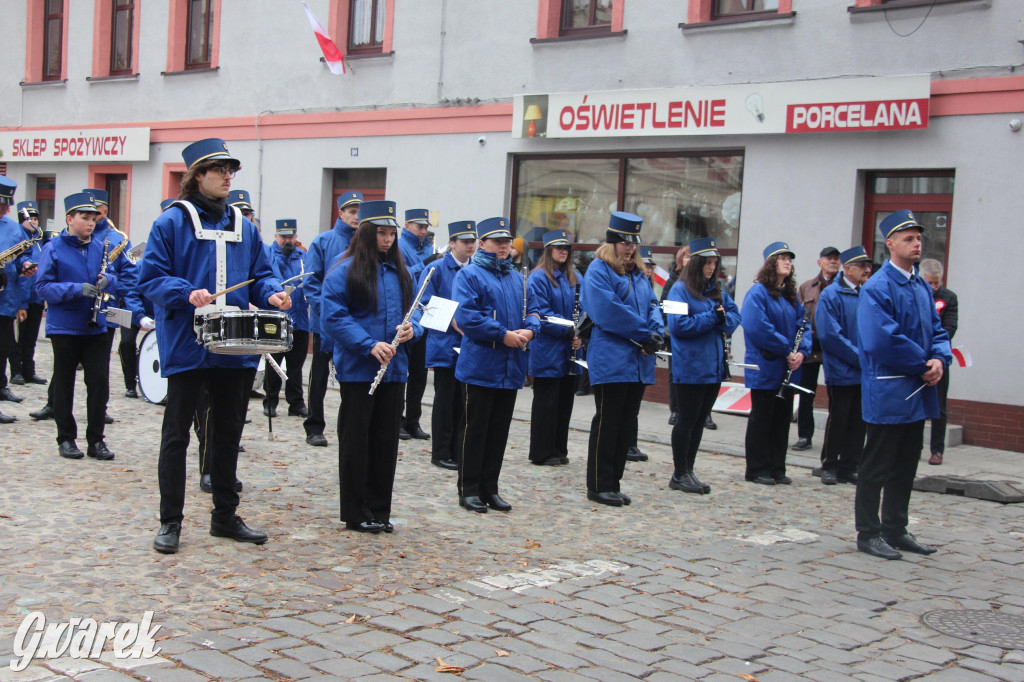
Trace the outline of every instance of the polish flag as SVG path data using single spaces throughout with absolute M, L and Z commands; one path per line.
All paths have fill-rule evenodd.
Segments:
M 327 64 L 331 72 L 338 75 L 346 73 L 344 56 L 326 31 L 322 26 L 304 0 L 302 2 L 304 7 L 309 21 L 322 51 Z
M 970 367 L 973 365 L 971 356 L 968 350 L 962 347 L 954 347 L 952 350 L 952 354 L 959 367 Z
M 660 299 L 665 285 L 670 274 L 659 265 L 655 265 L 651 278 L 654 291 L 657 297 Z

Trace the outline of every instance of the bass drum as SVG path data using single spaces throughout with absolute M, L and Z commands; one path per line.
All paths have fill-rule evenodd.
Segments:
M 145 400 L 154 404 L 166 404 L 168 382 L 166 378 L 162 377 L 160 371 L 160 362 L 157 341 L 157 336 L 154 329 L 146 332 L 142 338 L 138 355 L 138 366 L 137 371 L 139 387 Z

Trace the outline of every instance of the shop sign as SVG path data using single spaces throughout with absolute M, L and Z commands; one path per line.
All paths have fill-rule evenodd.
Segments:
M 0 161 L 13 162 L 25 161 L 42 162 L 149 161 L 150 141 L 150 127 L 138 128 L 104 129 L 0 130 Z

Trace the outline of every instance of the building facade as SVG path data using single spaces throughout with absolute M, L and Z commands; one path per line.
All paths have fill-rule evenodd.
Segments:
M 736 297 L 741 302 L 769 242 L 786 239 L 796 252 L 798 278 L 811 278 L 821 247 L 864 244 L 879 262 L 886 256 L 875 227 L 888 211 L 910 207 L 927 226 L 925 254 L 946 264 L 945 283 L 960 296 L 960 329 L 953 345 L 968 348 L 975 365 L 951 370 L 951 422 L 963 424 L 966 442 L 1024 451 L 1024 357 L 1017 345 L 1024 326 L 1011 301 L 1024 280 L 1014 260 L 1024 196 L 1019 188 L 1024 146 L 1023 14 L 1019 4 L 1002 0 L 522 0 L 507 2 L 439 0 L 308 0 L 308 5 L 347 56 L 344 76 L 329 72 L 300 1 L 258 0 L 27 0 L 7 10 L 6 75 L 0 82 L 0 165 L 19 185 L 17 200 L 34 199 L 60 227 L 59 199 L 86 186 L 107 187 L 116 224 L 143 241 L 163 199 L 176 195 L 183 146 L 203 137 L 223 137 L 244 166 L 232 186 L 250 191 L 263 224 L 295 217 L 303 243 L 334 223 L 334 197 L 346 188 L 437 211 L 440 235 L 448 221 L 510 215 L 520 235 L 535 243 L 544 229 L 563 226 L 574 233 L 581 265 L 600 241 L 611 209 L 635 211 L 645 218 L 644 235 L 667 270 L 679 246 L 696 236 L 717 236 Z

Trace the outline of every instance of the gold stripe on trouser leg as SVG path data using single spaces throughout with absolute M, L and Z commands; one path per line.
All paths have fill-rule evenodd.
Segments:
M 211 443 L 209 428 L 209 418 L 212 410 L 212 406 L 208 406 L 202 418 L 203 422 L 203 441 L 200 445 L 199 451 L 200 457 L 200 473 L 202 477 L 202 469 L 204 468 L 206 459 L 209 455 L 209 450 Z

